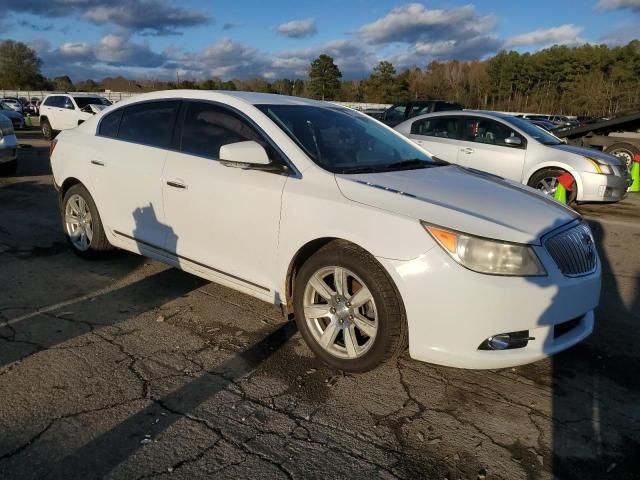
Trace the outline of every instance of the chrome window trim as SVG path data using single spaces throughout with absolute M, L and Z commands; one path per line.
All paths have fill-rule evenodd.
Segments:
M 154 148 L 167 151 L 174 152 L 214 161 L 221 161 L 217 159 L 207 156 L 203 156 L 184 152 L 171 146 L 167 147 L 160 147 L 139 142 L 101 135 L 99 134 L 100 126 L 103 120 L 107 115 L 115 112 L 120 109 L 125 109 L 130 106 L 146 103 L 165 101 L 172 101 L 209 103 L 219 107 L 228 109 L 238 115 L 260 134 L 265 140 L 281 157 L 289 169 L 289 171 L 282 174 L 298 179 L 302 178 L 302 174 L 286 154 L 282 150 L 260 126 L 256 122 L 243 112 L 233 106 L 217 101 L 205 99 L 177 97 L 144 100 L 137 102 L 132 102 L 110 111 L 106 114 L 101 116 L 97 123 L 94 136 L 116 141 Z

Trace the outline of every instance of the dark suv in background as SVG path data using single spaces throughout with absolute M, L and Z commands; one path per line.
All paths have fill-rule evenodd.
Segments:
M 389 126 L 394 126 L 412 117 L 419 115 L 442 111 L 459 110 L 463 110 L 464 107 L 458 103 L 439 100 L 426 100 L 424 101 L 413 101 L 394 104 L 383 113 L 379 119 Z

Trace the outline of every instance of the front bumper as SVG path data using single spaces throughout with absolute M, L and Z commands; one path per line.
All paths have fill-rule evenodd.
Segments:
M 599 302 L 601 275 L 599 262 L 595 272 L 584 277 L 570 278 L 564 276 L 543 247 L 534 247 L 549 275 L 544 277 L 515 277 L 483 275 L 466 269 L 455 262 L 438 246 L 412 261 L 379 259 L 396 283 L 405 305 L 409 329 L 409 348 L 411 357 L 418 360 L 452 367 L 481 369 L 509 367 L 533 362 L 566 349 L 587 337 L 593 330 L 595 308 Z M 479 346 L 490 336 L 526 330 L 536 340 L 529 340 L 525 347 L 505 350 L 480 350 Z M 572 320 L 573 327 L 565 332 L 555 326 Z
M 627 194 L 627 190 L 631 182 L 630 178 L 627 173 L 625 176 L 605 175 L 595 173 L 583 172 L 580 173 L 582 188 L 578 190 L 578 196 L 577 201 L 584 202 L 614 202 L 619 201 L 625 198 Z

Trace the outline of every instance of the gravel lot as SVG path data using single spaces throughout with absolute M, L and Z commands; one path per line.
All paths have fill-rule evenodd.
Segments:
M 62 234 L 48 160 L 48 145 L 36 130 L 18 133 L 22 147 L 17 177 L 0 180 L 0 479 L 178 478 L 414 478 L 455 479 L 640 478 L 640 197 L 636 195 L 619 204 L 582 207 L 596 231 L 605 270 L 602 299 L 595 332 L 586 342 L 552 359 L 513 369 L 490 371 L 464 371 L 416 362 L 405 356 L 398 361 L 362 375 L 350 375 L 325 367 L 314 359 L 291 323 L 283 321 L 278 308 L 141 257 L 119 252 L 99 262 L 82 261 L 69 250 Z

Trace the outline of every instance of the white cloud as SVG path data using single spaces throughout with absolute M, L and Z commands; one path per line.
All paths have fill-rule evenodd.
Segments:
M 612 47 L 625 45 L 633 40 L 637 40 L 640 37 L 637 25 L 628 24 L 628 25 L 619 26 L 606 34 L 599 39 L 599 42 L 606 44 Z
M 640 0 L 599 0 L 598 5 L 599 8 L 607 10 L 628 9 L 640 11 Z
M 507 48 L 521 46 L 532 46 L 560 44 L 563 45 L 572 45 L 584 43 L 584 39 L 580 38 L 580 34 L 584 28 L 571 24 L 566 24 L 555 27 L 537 30 L 517 35 L 510 38 L 503 44 Z
M 302 38 L 314 35 L 317 31 L 315 20 L 311 19 L 307 19 L 305 20 L 295 20 L 279 25 L 276 30 L 280 34 L 292 38 Z
M 447 10 L 443 9 L 428 10 L 423 4 L 414 3 L 392 9 L 387 15 L 375 21 L 360 28 L 359 33 L 364 40 L 370 43 L 379 44 L 391 42 L 403 42 L 410 43 L 420 41 L 437 41 L 467 37 L 473 37 L 491 32 L 496 24 L 497 19 L 493 15 L 479 16 L 472 5 L 468 5 Z
M 102 0 L 3 0 L 2 3 L 5 11 L 15 12 L 19 14 L 29 13 L 43 18 L 79 16 L 86 21 L 100 25 L 107 23 L 140 33 L 158 35 L 179 34 L 179 29 L 212 23 L 213 19 L 206 11 L 189 8 L 184 8 L 175 4 L 175 0 L 110 0 L 106 2 Z

